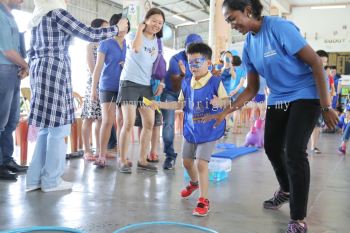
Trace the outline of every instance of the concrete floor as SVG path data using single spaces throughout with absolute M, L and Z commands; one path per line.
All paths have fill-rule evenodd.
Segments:
M 91 163 L 80 159 L 68 160 L 64 179 L 74 182 L 73 192 L 66 192 L 44 193 L 40 191 L 25 193 L 25 175 L 20 176 L 19 181 L 15 183 L 7 182 L 0 182 L 0 230 L 5 230 L 37 225 L 52 225 L 76 228 L 89 233 L 110 233 L 128 224 L 147 221 L 175 221 L 193 224 L 211 228 L 221 233 L 283 233 L 289 218 L 289 208 L 287 204 L 277 211 L 263 210 L 262 205 L 263 200 L 270 198 L 278 186 L 271 166 L 266 156 L 262 151 L 242 157 L 232 161 L 232 170 L 228 179 L 224 181 L 210 184 L 210 191 L 211 211 L 209 216 L 201 218 L 192 216 L 191 212 L 195 205 L 197 194 L 187 200 L 180 199 L 179 191 L 185 186 L 180 158 L 174 171 L 164 172 L 161 168 L 162 160 L 160 164 L 158 174 L 146 172 L 139 173 L 133 167 L 133 175 L 120 174 L 116 170 L 115 161 L 111 160 L 108 167 L 104 169 L 98 169 Z M 310 163 L 312 172 L 308 214 L 309 232 L 314 233 L 343 233 L 350 232 L 350 161 L 348 156 L 341 156 L 335 153 L 340 135 L 322 134 L 320 142 L 320 148 L 324 154 L 310 157 Z M 151 227 L 127 232 L 201 232 L 182 228 L 168 227 L 157 228 Z M 227 137 L 224 141 L 237 144 L 243 144 L 244 134 Z M 135 162 L 138 154 L 138 144 L 135 143 L 131 153 Z M 181 145 L 181 137 L 176 137 L 176 148 L 179 152 Z

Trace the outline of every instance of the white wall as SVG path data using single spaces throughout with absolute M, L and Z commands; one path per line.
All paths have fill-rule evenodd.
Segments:
M 350 52 L 350 7 L 348 4 L 347 8 L 341 9 L 312 10 L 308 7 L 297 7 L 293 8 L 290 15 L 287 15 L 287 19 L 293 21 L 300 29 L 303 35 L 306 35 L 306 38 L 309 43 L 315 50 L 322 49 L 328 52 Z

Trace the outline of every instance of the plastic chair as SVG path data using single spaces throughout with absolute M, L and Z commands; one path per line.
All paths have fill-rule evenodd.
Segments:
M 16 145 L 20 145 L 20 164 L 22 165 L 26 165 L 27 163 L 28 140 L 28 120 L 29 110 L 30 112 L 29 102 L 31 98 L 31 92 L 30 88 L 26 87 L 22 87 L 24 88 L 21 88 L 21 94 L 23 98 L 23 102 L 24 112 L 22 113 L 21 114 L 19 123 L 16 128 L 15 133 Z

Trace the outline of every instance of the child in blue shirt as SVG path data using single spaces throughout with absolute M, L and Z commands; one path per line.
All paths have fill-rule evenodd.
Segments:
M 225 122 L 222 122 L 213 130 L 214 121 L 204 123 L 200 119 L 204 116 L 214 114 L 223 110 L 215 107 L 209 102 L 214 95 L 221 99 L 228 98 L 224 87 L 220 78 L 212 76 L 208 69 L 211 63 L 212 50 L 209 46 L 203 43 L 195 43 L 188 46 L 187 51 L 189 66 L 193 76 L 182 81 L 182 88 L 177 102 L 154 102 L 155 105 L 163 109 L 184 109 L 184 142 L 182 150 L 183 160 L 183 164 L 189 175 L 191 180 L 187 187 L 181 191 L 181 196 L 185 198 L 189 196 L 199 188 L 200 192 L 197 206 L 193 211 L 193 215 L 198 216 L 206 216 L 209 210 L 208 189 L 209 178 L 208 175 L 208 164 L 215 146 L 216 141 L 224 135 L 225 126 Z M 183 75 L 186 72 L 183 64 L 180 63 Z M 195 159 L 197 160 L 197 165 L 193 164 Z
M 343 131 L 343 135 L 341 144 L 338 149 L 338 152 L 344 155 L 346 154 L 347 141 L 348 142 L 350 138 L 350 123 L 349 125 L 350 119 L 350 105 L 347 105 L 345 110 L 346 110 L 345 114 L 343 114 L 340 118 L 340 123 L 343 123 L 340 125 L 338 124 Z

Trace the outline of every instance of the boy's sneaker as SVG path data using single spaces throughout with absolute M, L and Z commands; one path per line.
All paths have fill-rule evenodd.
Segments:
M 42 191 L 45 192 L 61 191 L 66 190 L 71 190 L 73 185 L 72 183 L 64 181 L 63 179 L 58 186 L 51 188 L 47 188 L 49 189 L 42 188 Z
M 346 153 L 346 150 L 344 148 L 340 147 L 339 146 L 338 151 L 339 153 L 343 155 L 347 154 Z
M 207 215 L 209 211 L 209 200 L 202 197 L 201 197 L 198 199 L 197 206 L 193 211 L 193 215 L 196 216 L 207 216 Z
M 181 191 L 181 195 L 184 199 L 185 198 L 189 196 L 196 190 L 199 188 L 198 183 L 197 185 L 193 185 L 191 181 L 187 187 L 186 185 L 186 188 Z
M 275 192 L 274 197 L 271 198 L 271 199 L 264 201 L 263 206 L 264 208 L 269 209 L 277 210 L 278 209 L 284 204 L 289 202 L 289 199 L 290 195 L 283 192 L 279 190 Z
M 285 233 L 307 233 L 307 224 L 304 222 L 303 221 L 304 226 L 303 226 L 296 221 L 290 221 L 286 230 Z

